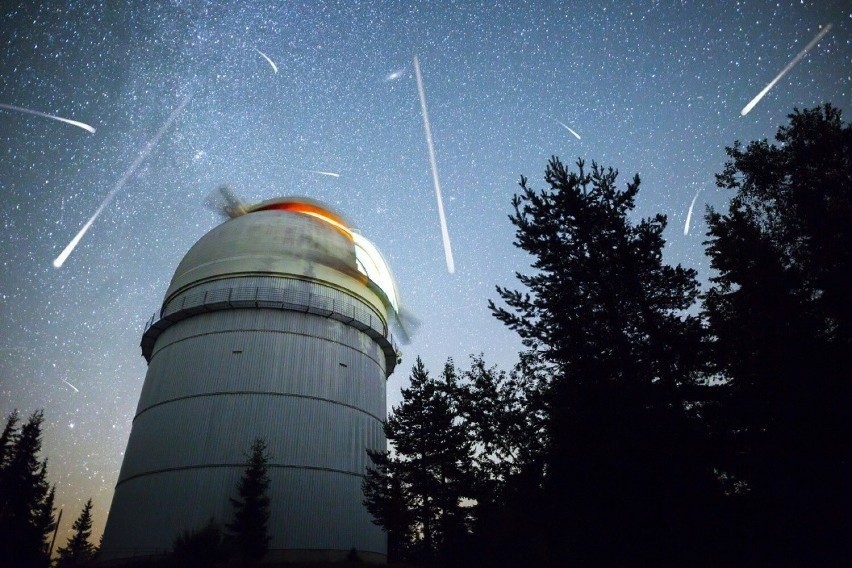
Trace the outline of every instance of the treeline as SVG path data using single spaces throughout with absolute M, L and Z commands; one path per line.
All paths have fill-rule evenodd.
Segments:
M 21 568 L 38 568 L 51 566 L 50 556 L 58 520 L 55 514 L 55 487 L 47 482 L 47 459 L 40 460 L 43 413 L 37 410 L 21 425 L 18 411 L 13 411 L 8 417 L 0 438 L 0 565 Z M 90 541 L 92 525 L 92 503 L 90 498 L 72 527 L 73 533 L 64 547 L 59 547 L 54 565 L 58 568 L 69 568 L 86 565 L 94 558 L 97 549 Z
M 488 304 L 496 317 L 519 334 L 526 348 L 517 367 L 509 373 L 489 367 L 479 356 L 460 372 L 450 359 L 439 375 L 430 375 L 418 359 L 402 397 L 384 425 L 391 453 L 370 453 L 373 464 L 364 483 L 365 505 L 388 534 L 389 560 L 441 565 L 838 565 L 847 555 L 852 498 L 850 448 L 850 323 L 852 319 L 852 131 L 837 109 L 827 105 L 791 114 L 771 145 L 767 140 L 727 148 L 728 161 L 715 183 L 733 194 L 727 212 L 708 210 L 706 252 L 713 270 L 707 291 L 700 291 L 696 271 L 663 263 L 665 215 L 633 221 L 638 175 L 618 190 L 616 171 L 578 161 L 574 172 L 553 157 L 545 172 L 546 189 L 536 191 L 522 178 L 509 218 L 516 230 L 515 244 L 533 257 L 532 273 L 518 275 L 522 289 L 496 288 L 500 300 Z
M 0 437 L 0 568 L 72 568 L 95 565 L 100 547 L 90 543 L 92 528 L 92 499 L 88 500 L 72 528 L 73 534 L 68 539 L 66 545 L 58 548 L 56 557 L 50 560 L 58 523 L 55 506 L 55 487 L 47 482 L 47 458 L 40 459 L 42 436 L 43 411 L 35 411 L 23 425 L 16 410 L 10 414 Z M 268 466 L 268 456 L 265 439 L 254 439 L 246 458 L 246 468 L 236 488 L 237 497 L 230 497 L 233 519 L 222 528 L 212 517 L 203 527 L 185 530 L 175 538 L 170 551 L 155 558 L 130 562 L 134 566 L 198 568 L 229 564 L 252 565 L 259 562 L 267 553 L 271 537 L 268 532 L 270 510 Z

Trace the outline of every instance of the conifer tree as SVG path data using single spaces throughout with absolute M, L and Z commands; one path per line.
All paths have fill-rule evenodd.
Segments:
M 223 554 L 222 545 L 223 541 L 221 528 L 212 516 L 204 526 L 197 530 L 191 531 L 185 531 L 176 538 L 173 544 L 171 558 L 174 565 L 181 568 L 207 568 L 216 565 L 222 558 Z
M 396 466 L 398 462 L 386 451 L 379 451 L 367 449 L 372 465 L 368 470 L 363 483 L 364 503 L 373 518 L 373 523 L 383 528 L 387 535 L 388 563 L 402 562 L 409 555 L 414 539 L 414 515 L 411 500 Z
M 11 456 L 12 449 L 13 449 L 17 440 L 18 430 L 19 415 L 17 410 L 13 410 L 9 415 L 3 431 L 0 435 L 0 477 L 5 469 Z
M 542 532 L 538 525 L 543 522 L 541 497 L 544 469 L 546 425 L 541 391 L 546 382 L 546 377 L 532 353 L 522 353 L 518 365 L 509 373 L 487 366 L 482 356 L 472 357 L 471 367 L 463 373 L 456 395 L 463 425 L 473 445 L 472 541 L 460 559 L 461 564 L 504 565 L 537 564 L 536 559 L 531 555 L 530 544 Z
M 462 374 L 462 379 L 455 394 L 463 423 L 475 445 L 474 460 L 478 474 L 476 478 L 478 502 L 499 499 L 499 493 L 505 489 L 507 480 L 533 468 L 539 462 L 543 449 L 544 424 L 540 398 L 543 377 L 537 375 L 537 367 L 529 353 L 521 353 L 521 360 L 513 371 L 509 373 L 488 366 L 481 355 L 471 357 L 471 367 Z
M 58 549 L 57 568 L 68 568 L 81 566 L 85 565 L 93 559 L 95 551 L 95 547 L 89 540 L 91 536 L 92 528 L 92 502 L 91 497 L 86 503 L 80 515 L 75 521 L 72 526 L 74 533 L 68 540 L 66 546 Z
M 852 300 L 852 127 L 843 123 L 839 109 L 828 105 L 789 114 L 790 123 L 777 131 L 776 145 L 764 140 L 726 148 L 729 160 L 717 178 L 718 187 L 734 192 L 727 212 L 709 211 L 707 251 L 716 272 L 703 303 L 713 338 L 714 360 L 728 381 L 729 394 L 723 415 L 734 440 L 726 468 L 747 488 L 742 498 L 751 504 L 750 517 L 759 520 L 741 530 L 750 535 L 749 544 L 761 562 L 829 565 L 839 561 L 838 550 L 852 528 L 848 505 L 851 501 L 852 458 L 849 443 L 851 395 Z
M 688 389 L 696 385 L 700 373 L 702 331 L 698 317 L 683 315 L 699 294 L 695 271 L 662 263 L 666 217 L 659 215 L 633 223 L 630 216 L 640 184 L 638 174 L 622 191 L 616 188 L 617 171 L 593 164 L 590 172 L 579 159 L 577 172 L 570 172 L 554 157 L 544 172 L 548 188 L 537 192 L 522 178 L 510 218 L 516 229 L 515 245 L 532 255 L 534 273 L 517 275 L 525 290 L 496 289 L 508 308 L 488 302 L 496 317 L 517 332 L 550 376 L 543 392 L 546 456 L 542 515 L 550 519 L 541 536 L 544 562 L 619 563 L 687 561 L 696 552 L 693 536 L 702 533 L 705 501 L 715 495 L 716 485 L 711 464 L 705 459 L 699 423 L 691 418 Z
M 369 510 L 388 519 L 390 511 L 398 512 L 400 502 L 408 505 L 411 517 L 401 516 L 398 533 L 402 539 L 409 534 L 415 535 L 411 557 L 422 562 L 445 561 L 467 536 L 469 511 L 462 504 L 462 499 L 471 495 L 469 466 L 472 454 L 469 440 L 463 427 L 458 422 L 458 409 L 451 396 L 458 380 L 452 360 L 448 361 L 439 379 L 432 379 L 419 357 L 412 370 L 409 387 L 402 389 L 402 402 L 392 412 L 385 424 L 385 435 L 395 450 L 391 456 L 373 453 L 378 468 L 369 471 L 365 485 L 365 502 Z
M 7 422 L 7 439 L 15 441 L 7 446 L 6 462 L 0 473 L 0 556 L 15 566 L 26 567 L 46 566 L 49 561 L 46 540 L 55 527 L 54 514 L 54 490 L 47 481 L 47 459 L 39 462 L 38 457 L 41 447 L 41 428 L 44 413 L 36 410 L 19 430 L 15 428 L 12 418 Z
M 268 532 L 268 523 L 270 516 L 270 500 L 268 493 L 270 482 L 268 471 L 268 455 L 265 440 L 257 437 L 252 444 L 248 457 L 247 467 L 238 484 L 238 498 L 230 498 L 234 513 L 233 521 L 226 527 L 235 545 L 237 554 L 246 561 L 255 562 L 261 560 L 268 550 L 271 538 Z

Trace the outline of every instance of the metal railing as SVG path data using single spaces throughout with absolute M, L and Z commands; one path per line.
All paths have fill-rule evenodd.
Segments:
M 155 312 L 144 325 L 143 336 L 157 323 L 165 320 L 170 324 L 193 314 L 211 311 L 246 308 L 262 308 L 291 310 L 333 318 L 348 324 L 356 323 L 355 328 L 365 327 L 362 331 L 371 330 L 387 340 L 395 353 L 399 353 L 399 348 L 388 328 L 386 321 L 373 311 L 357 305 L 361 301 L 354 298 L 347 302 L 324 294 L 284 288 L 239 286 L 186 293 L 171 301 L 159 312 Z

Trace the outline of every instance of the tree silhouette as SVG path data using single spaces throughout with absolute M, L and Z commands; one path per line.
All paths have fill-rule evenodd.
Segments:
M 19 415 L 17 410 L 13 410 L 9 415 L 3 431 L 0 435 L 0 475 L 4 471 L 11 457 L 13 449 L 17 440 L 18 434 Z
M 508 309 L 488 302 L 496 317 L 516 332 L 540 360 L 549 376 L 543 395 L 547 449 L 543 499 L 548 526 L 544 528 L 542 549 L 548 562 L 572 561 L 602 563 L 687 561 L 696 553 L 697 535 L 706 528 L 702 516 L 717 487 L 692 399 L 701 374 L 702 332 L 699 318 L 684 314 L 699 294 L 695 271 L 662 263 L 666 217 L 659 215 L 632 223 L 629 217 L 641 182 L 636 175 L 623 191 L 616 188 L 617 171 L 593 164 L 589 173 L 580 159 L 577 173 L 570 172 L 554 157 L 544 173 L 549 188 L 537 193 L 521 178 L 521 193 L 513 199 L 510 219 L 517 229 L 515 245 L 534 256 L 532 275 L 517 275 L 525 291 L 496 288 Z
M 749 542 L 763 561 L 804 564 L 831 564 L 840 559 L 838 550 L 852 529 L 848 505 L 851 501 L 852 458 L 848 441 L 850 402 L 852 301 L 852 129 L 841 121 L 841 112 L 829 105 L 788 115 L 791 123 L 777 130 L 777 146 L 765 140 L 726 148 L 729 159 L 716 184 L 735 193 L 725 214 L 709 210 L 707 251 L 716 274 L 703 302 L 714 340 L 714 359 L 729 382 L 730 394 L 724 405 L 724 417 L 735 440 L 726 466 L 744 485 L 744 499 L 752 503 L 754 523 L 745 529 L 752 535 Z
M 4 461 L 0 474 L 0 557 L 15 567 L 45 566 L 49 563 L 46 540 L 55 527 L 54 514 L 54 490 L 47 482 L 47 459 L 39 462 L 38 457 L 41 447 L 41 427 L 43 420 L 43 412 L 35 411 L 21 428 L 17 428 L 17 413 L 13 412 L 8 419 L 3 435 Z
M 542 395 L 547 376 L 533 353 L 522 353 L 518 365 L 509 373 L 487 366 L 482 356 L 472 357 L 471 367 L 464 372 L 456 393 L 462 421 L 474 448 L 473 465 L 473 541 L 459 558 L 460 564 L 507 565 L 538 564 L 547 560 L 535 555 L 536 542 L 546 522 L 541 513 L 545 510 L 541 498 L 544 473 L 546 426 Z
M 271 538 L 268 532 L 268 523 L 270 515 L 270 500 L 268 494 L 270 482 L 268 474 L 268 462 L 269 458 L 265 441 L 261 438 L 256 438 L 252 444 L 248 457 L 247 467 L 238 484 L 238 498 L 229 498 L 234 510 L 234 520 L 226 526 L 235 545 L 237 554 L 246 561 L 255 562 L 263 558 L 268 551 Z
M 409 387 L 402 389 L 402 403 L 394 408 L 384 427 L 387 439 L 394 446 L 395 454 L 369 452 L 376 467 L 369 469 L 364 486 L 366 505 L 379 523 L 383 522 L 394 545 L 404 545 L 412 535 L 411 556 L 420 562 L 447 561 L 467 537 L 469 511 L 462 504 L 462 498 L 470 496 L 470 475 L 467 470 L 472 458 L 470 442 L 463 427 L 457 422 L 458 410 L 452 396 L 457 380 L 454 364 L 449 360 L 437 380 L 430 376 L 419 357 L 412 370 Z
M 194 531 L 185 531 L 175 539 L 172 548 L 171 560 L 174 565 L 183 568 L 207 568 L 215 565 L 224 558 L 222 547 L 223 542 L 222 531 L 214 519 L 210 518 L 202 528 Z
M 364 504 L 373 517 L 373 523 L 383 528 L 387 535 L 388 563 L 400 562 L 407 558 L 414 542 L 415 520 L 411 499 L 403 484 L 397 461 L 393 459 L 387 451 L 367 450 L 373 466 L 368 468 L 363 484 Z
M 492 500 L 499 501 L 500 493 L 508 480 L 531 468 L 536 468 L 543 454 L 544 420 L 540 397 L 543 381 L 533 356 L 523 352 L 520 362 L 510 374 L 488 366 L 481 355 L 472 357 L 470 369 L 465 371 L 454 395 L 458 402 L 460 416 L 474 446 L 474 461 L 478 472 L 476 498 L 479 504 Z
M 75 532 L 68 540 L 66 546 L 58 549 L 57 568 L 69 568 L 85 565 L 93 559 L 95 552 L 95 547 L 89 540 L 91 536 L 92 526 L 92 502 L 90 498 L 86 503 L 78 519 L 73 523 L 72 528 Z

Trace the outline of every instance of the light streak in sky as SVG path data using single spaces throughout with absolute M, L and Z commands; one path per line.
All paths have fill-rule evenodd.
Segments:
M 321 175 L 329 176 L 337 178 L 341 177 L 339 173 L 338 173 L 326 171 L 305 169 L 304 171 Z
M 578 134 L 572 129 L 562 122 L 556 119 L 553 119 L 558 123 L 566 129 L 574 136 L 579 140 L 581 139 L 580 135 Z
M 271 66 L 275 74 L 279 73 L 278 72 L 278 68 L 276 64 L 264 53 L 262 52 L 258 49 L 256 49 L 257 53 L 259 53 Z
M 450 240 L 447 227 L 434 149 L 429 119 L 426 104 L 425 94 L 418 59 L 416 55 L 413 58 L 413 63 L 417 84 L 420 101 L 426 139 L 437 202 L 444 249 L 447 268 L 449 273 L 454 273 L 455 269 Z
M 693 198 L 688 210 L 684 227 L 684 236 L 688 235 L 691 219 L 693 213 L 693 209 L 697 199 L 702 189 L 698 189 L 698 190 Z
M 66 380 L 65 379 L 61 379 L 63 383 L 72 388 L 75 392 L 79 392 L 79 389 L 70 383 Z
M 0 108 L 16 111 L 42 117 L 44 117 L 63 122 L 83 129 L 93 134 L 97 131 L 95 128 L 85 123 L 57 116 L 8 104 L 0 103 Z
M 741 115 L 745 117 L 754 107 L 782 77 L 792 69 L 830 30 L 833 24 L 829 23 L 809 42 L 805 48 L 794 57 L 780 73 L 741 110 Z
M 385 82 L 389 82 L 398 79 L 403 75 L 404 71 L 404 69 L 401 69 L 394 71 L 386 76 L 384 80 Z
M 100 214 L 123 187 L 138 167 L 148 155 L 190 100 L 191 96 L 187 95 L 176 109 L 172 111 L 167 120 L 143 149 L 131 165 L 125 172 L 94 213 L 71 241 L 53 262 L 53 267 L 60 268 Z

